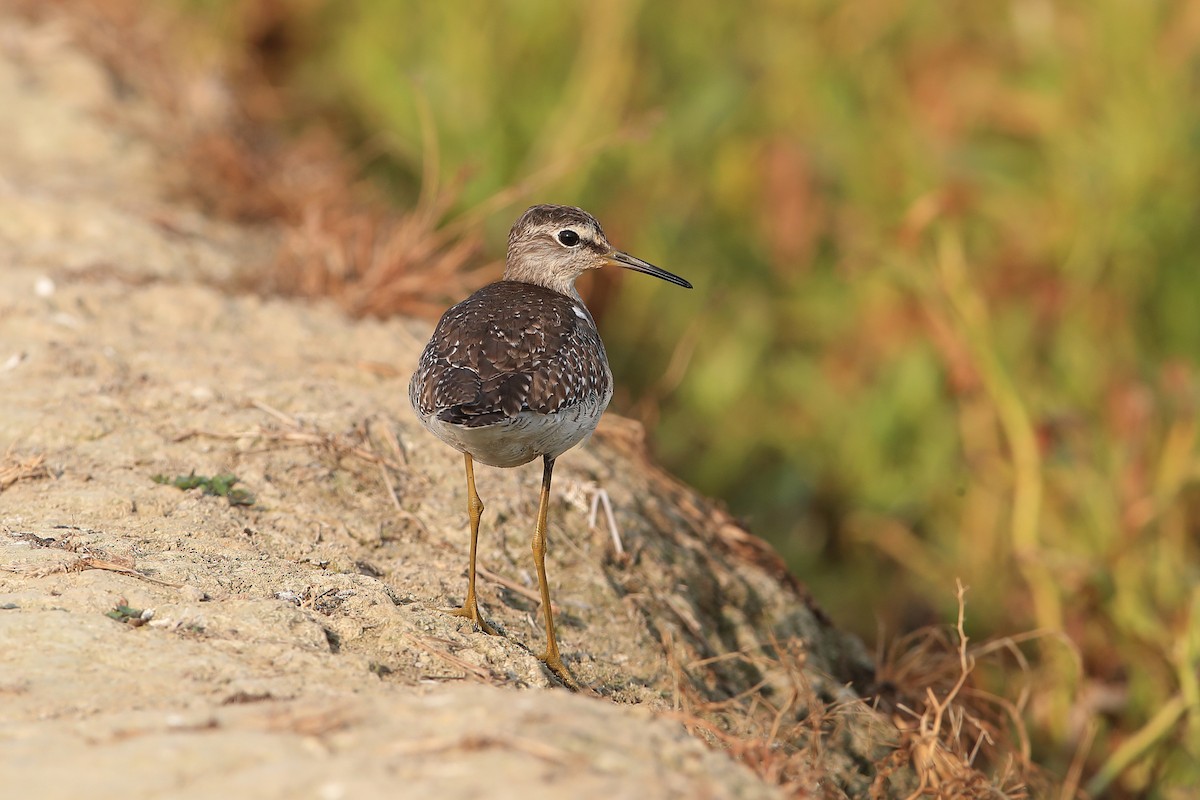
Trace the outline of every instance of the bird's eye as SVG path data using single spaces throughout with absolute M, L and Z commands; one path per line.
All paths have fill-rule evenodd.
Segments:
M 576 247 L 581 241 L 579 234 L 573 230 L 569 229 L 564 229 L 558 233 L 557 237 L 559 242 L 565 246 L 570 247 Z

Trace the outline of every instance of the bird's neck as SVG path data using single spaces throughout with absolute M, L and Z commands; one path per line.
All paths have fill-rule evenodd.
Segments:
M 521 282 L 539 286 L 569 297 L 582 305 L 583 301 L 575 286 L 575 278 L 549 275 L 542 273 L 534 274 L 530 271 L 524 270 L 510 261 L 507 265 L 503 276 L 503 280 Z

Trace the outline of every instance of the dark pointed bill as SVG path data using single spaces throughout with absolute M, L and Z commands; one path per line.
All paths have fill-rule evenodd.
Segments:
M 693 288 L 691 283 L 678 276 L 619 250 L 613 250 L 607 257 L 608 263 L 653 276 L 685 288 Z

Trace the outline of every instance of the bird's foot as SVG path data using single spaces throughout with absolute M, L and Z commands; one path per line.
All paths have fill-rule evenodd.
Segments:
M 459 608 L 440 609 L 446 613 L 469 619 L 484 633 L 490 635 L 499 635 L 499 632 L 484 620 L 478 609 L 477 604 L 472 601 Z
M 581 691 L 581 687 L 571 675 L 566 668 L 557 652 L 546 652 L 538 657 L 556 677 L 569 689 L 576 692 Z

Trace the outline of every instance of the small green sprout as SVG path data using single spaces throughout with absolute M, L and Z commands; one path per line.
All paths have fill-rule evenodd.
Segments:
M 248 491 L 233 486 L 240 481 L 235 475 L 227 473 L 211 477 L 198 475 L 194 471 L 188 475 L 182 475 L 171 478 L 162 474 L 152 476 L 153 481 L 160 484 L 171 485 L 185 491 L 201 487 L 206 495 L 225 497 L 232 506 L 252 506 L 255 502 L 254 495 Z

